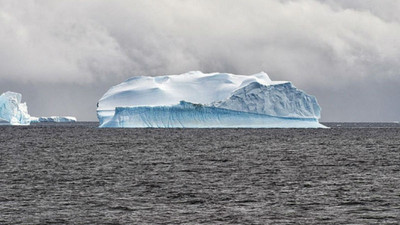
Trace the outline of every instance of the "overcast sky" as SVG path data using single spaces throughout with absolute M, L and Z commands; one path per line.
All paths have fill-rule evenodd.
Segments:
M 30 114 L 36 116 L 69 115 L 75 116 L 80 120 L 96 120 L 96 101 L 112 86 L 136 75 L 154 75 L 179 74 L 193 70 L 208 72 L 226 72 L 242 74 L 251 74 L 264 71 L 274 80 L 289 80 L 308 93 L 316 96 L 322 108 L 322 121 L 400 121 L 400 0 L 197 0 L 144 0 L 108 1 L 54 0 L 32 1 L 0 0 L 0 92 L 13 91 L 22 93 Z

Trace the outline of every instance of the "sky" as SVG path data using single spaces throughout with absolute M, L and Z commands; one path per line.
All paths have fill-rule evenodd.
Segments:
M 274 80 L 290 80 L 297 87 L 316 97 L 322 108 L 322 121 L 362 122 L 387 122 L 400 120 L 400 16 L 400 0 L 200 0 L 64 0 L 27 0 L 23 1 L 0 0 L 0 92 L 11 91 L 22 93 L 23 101 L 27 102 L 29 113 L 34 116 L 71 115 L 82 121 L 96 121 L 96 103 L 109 88 L 133 76 L 179 74 L 195 70 L 206 72 L 225 72 L 239 74 L 252 74 L 264 71 Z

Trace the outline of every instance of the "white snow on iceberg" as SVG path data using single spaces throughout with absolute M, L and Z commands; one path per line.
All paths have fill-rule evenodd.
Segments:
M 30 116 L 28 113 L 27 107 L 26 103 L 21 103 L 21 101 L 22 95 L 18 93 L 8 91 L 0 95 L 0 124 L 3 125 L 29 125 L 30 123 Z
M 152 77 L 142 76 L 132 78 L 109 89 L 98 102 L 97 114 L 100 122 L 100 127 L 324 127 L 317 122 L 320 115 L 320 108 L 315 98 L 294 87 L 289 81 L 271 81 L 266 73 L 261 73 L 248 76 L 244 75 L 236 75 L 225 73 L 214 73 L 206 74 L 197 71 L 178 75 L 171 75 Z

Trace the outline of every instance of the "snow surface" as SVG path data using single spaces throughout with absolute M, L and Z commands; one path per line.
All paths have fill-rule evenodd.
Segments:
M 182 100 L 188 101 L 194 103 L 204 104 L 226 99 L 233 91 L 250 83 L 255 81 L 266 85 L 276 83 L 271 81 L 267 74 L 262 72 L 251 76 L 241 75 L 236 75 L 224 73 L 213 73 L 207 74 L 197 71 L 193 71 L 179 75 L 169 75 L 152 77 L 148 76 L 140 76 L 131 78 L 124 82 L 110 88 L 98 102 L 98 110 L 114 110 L 115 107 L 130 106 L 162 106 L 178 104 Z
M 18 93 L 8 91 L 0 95 L 0 124 L 3 125 L 29 125 L 30 123 L 30 116 L 28 113 L 27 107 L 26 103 L 21 103 L 21 101 L 22 95 Z
M 101 127 L 125 126 L 130 127 L 147 127 L 144 125 L 155 127 L 229 127 L 274 127 L 278 125 L 271 125 L 273 117 L 279 117 L 279 127 L 293 127 L 283 125 L 283 117 L 291 118 L 286 123 L 295 123 L 293 118 L 304 119 L 312 119 L 313 123 L 320 117 L 320 108 L 315 98 L 295 88 L 289 81 L 272 81 L 265 72 L 252 75 L 237 75 L 225 73 L 212 73 L 206 74 L 198 71 L 194 71 L 179 75 L 171 75 L 151 77 L 146 76 L 134 77 L 118 85 L 111 87 L 98 102 L 97 112 Z M 215 116 L 226 115 L 223 120 L 201 120 L 201 115 L 195 113 L 191 114 L 186 112 L 182 113 L 180 101 L 196 104 L 200 104 L 207 109 L 205 113 L 211 118 L 210 113 L 216 113 Z M 152 110 L 159 112 L 162 108 L 165 112 L 165 116 L 154 115 Z M 222 114 L 217 108 L 230 109 Z M 234 115 L 239 116 L 242 122 L 237 123 Z M 154 120 L 165 119 L 161 122 L 151 122 L 152 117 Z M 139 114 L 142 118 L 143 124 L 137 118 Z M 253 116 L 258 113 L 263 116 Z M 168 115 L 175 119 L 169 119 Z M 314 123 L 311 127 L 316 127 Z M 243 119 L 247 116 L 247 120 Z
M 31 117 L 31 123 L 35 123 L 50 122 L 75 122 L 78 120 L 74 117 L 68 116 L 52 116 L 50 117 Z

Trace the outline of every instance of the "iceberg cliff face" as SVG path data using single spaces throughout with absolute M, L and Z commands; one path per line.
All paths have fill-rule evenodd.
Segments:
M 28 113 L 27 107 L 26 103 L 21 103 L 21 101 L 22 95 L 18 93 L 12 92 L 6 92 L 1 95 L 0 96 L 0 124 L 5 125 L 29 125 L 30 123 L 30 116 Z
M 214 73 L 206 74 L 199 72 L 190 72 L 185 74 L 153 77 L 135 77 L 111 88 L 104 95 L 98 102 L 97 112 L 101 127 L 324 127 L 317 122 L 320 115 L 320 109 L 315 98 L 295 88 L 290 82 L 282 81 L 271 81 L 266 72 L 248 76 L 223 73 Z
M 230 128 L 290 128 L 313 127 L 319 128 L 325 127 L 318 123 L 317 119 L 297 118 L 288 118 L 276 117 L 267 115 L 236 111 L 227 109 L 206 106 L 199 104 L 194 104 L 182 101 L 180 104 L 172 106 L 150 106 L 128 107 L 117 107 L 113 118 L 100 125 L 100 127 L 118 127 L 143 128 L 147 127 L 164 128 L 209 128 L 213 127 Z

